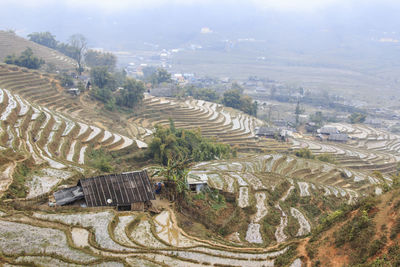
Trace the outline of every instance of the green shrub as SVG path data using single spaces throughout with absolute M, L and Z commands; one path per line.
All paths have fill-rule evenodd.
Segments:
M 114 168 L 112 167 L 111 162 L 113 162 L 113 157 L 103 149 L 99 149 L 97 150 L 91 149 L 89 153 L 88 152 L 89 161 L 89 165 L 101 171 L 101 172 L 108 173 L 112 172 Z
M 385 245 L 387 241 L 387 240 L 386 236 L 383 236 L 379 239 L 377 239 L 372 242 L 369 248 L 369 257 L 371 257 L 377 254 Z
M 310 150 L 306 148 L 302 148 L 302 149 L 295 151 L 295 154 L 297 157 L 309 159 L 313 159 L 316 157 L 312 154 L 311 150 Z
M 13 181 L 9 187 L 6 194 L 5 195 L 6 198 L 24 198 L 27 196 L 28 192 L 28 187 L 25 185 L 27 177 L 31 170 L 23 163 L 19 163 L 15 169 L 13 177 Z
M 232 156 L 232 152 L 230 146 L 226 144 L 212 142 L 212 141 L 201 136 L 200 130 L 197 131 L 181 129 L 176 129 L 173 121 L 170 119 L 170 127 L 166 128 L 156 125 L 156 129 L 153 140 L 149 145 L 149 157 L 154 159 L 156 162 L 167 165 L 169 161 L 189 160 L 190 161 L 203 161 L 212 160 L 218 158 L 228 158 Z
M 332 155 L 326 154 L 321 154 L 323 155 L 319 155 L 318 154 L 317 159 L 323 162 L 332 163 L 330 164 L 335 164 L 335 160 Z

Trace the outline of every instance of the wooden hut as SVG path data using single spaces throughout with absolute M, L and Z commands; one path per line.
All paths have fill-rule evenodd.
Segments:
M 139 171 L 135 172 L 129 172 L 118 174 L 104 175 L 90 178 L 80 179 L 74 190 L 81 188 L 87 207 L 113 206 L 120 210 L 144 210 L 150 207 L 151 203 L 150 201 L 155 199 L 155 195 L 146 171 Z M 56 199 L 57 205 L 65 205 L 73 202 L 75 198 L 67 197 L 70 202 L 60 198 Z M 55 196 L 60 194 L 56 191 Z

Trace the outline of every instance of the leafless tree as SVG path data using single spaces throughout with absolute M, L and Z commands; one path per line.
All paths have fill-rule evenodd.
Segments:
M 84 58 L 87 48 L 87 41 L 85 37 L 81 34 L 74 34 L 69 38 L 69 42 L 70 46 L 74 49 L 73 57 L 77 62 L 78 66 L 77 70 L 79 74 L 80 75 L 84 70 L 83 66 Z

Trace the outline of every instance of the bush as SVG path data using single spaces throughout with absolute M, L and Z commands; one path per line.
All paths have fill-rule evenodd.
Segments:
M 9 55 L 6 57 L 4 62 L 7 64 L 13 64 L 18 66 L 25 67 L 31 69 L 39 69 L 45 62 L 44 60 L 33 55 L 33 53 L 32 49 L 28 47 L 27 49 L 23 51 L 19 57 L 17 57 L 14 53 L 13 55 Z
M 375 256 L 385 245 L 387 241 L 387 240 L 386 236 L 383 236 L 379 239 L 377 239 L 373 241 L 369 248 L 369 257 Z
M 332 155 L 327 154 L 324 154 L 317 156 L 317 159 L 324 162 L 335 164 L 335 161 L 333 157 L 332 156 Z
M 167 165 L 169 161 L 178 161 L 182 160 L 197 161 L 205 161 L 220 158 L 228 158 L 232 156 L 232 153 L 229 145 L 225 144 L 211 142 L 210 140 L 202 137 L 200 131 L 187 130 L 181 129 L 176 129 L 172 120 L 170 120 L 170 128 L 164 128 L 158 125 L 157 125 L 152 142 L 150 143 L 148 152 L 150 158 L 153 158 L 156 162 Z
M 314 159 L 315 157 L 310 150 L 306 148 L 302 148 L 302 149 L 296 151 L 295 154 L 297 157 L 309 159 Z
M 111 155 L 106 153 L 106 151 L 102 149 L 94 150 L 92 149 L 88 155 L 89 159 L 89 165 L 105 173 L 109 173 L 113 171 L 113 167 L 112 167 L 111 163 L 113 159 Z
M 19 164 L 18 164 L 14 172 L 13 179 L 13 181 L 9 187 L 7 192 L 5 195 L 6 198 L 24 198 L 27 196 L 28 192 L 28 187 L 25 185 L 27 176 L 30 172 L 30 169 L 23 163 Z

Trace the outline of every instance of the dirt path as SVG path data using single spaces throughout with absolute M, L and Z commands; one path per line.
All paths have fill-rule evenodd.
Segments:
M 16 162 L 12 162 L 11 164 L 10 162 L 2 173 L 0 173 L 0 198 L 6 192 L 13 181 L 13 176 L 14 170 L 16 166 Z
M 306 250 L 306 248 L 310 238 L 307 238 L 300 242 L 297 248 L 297 250 L 299 254 L 299 256 L 301 256 L 303 257 L 302 262 L 303 262 L 303 266 L 305 265 L 307 267 L 311 267 L 311 261 Z

